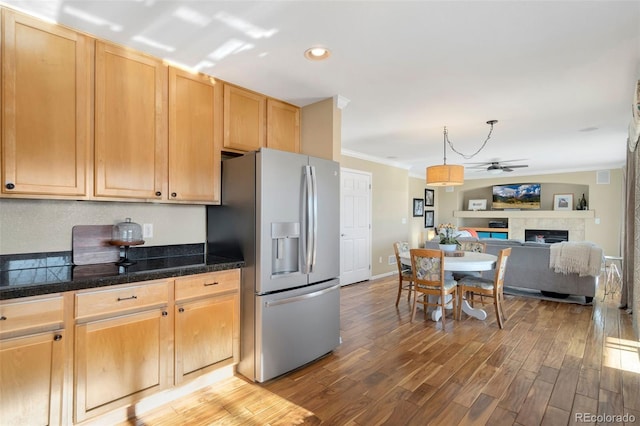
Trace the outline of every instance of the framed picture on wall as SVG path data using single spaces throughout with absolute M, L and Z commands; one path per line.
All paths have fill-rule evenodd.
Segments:
M 468 210 L 471 211 L 486 210 L 487 199 L 475 199 L 473 200 L 469 200 L 468 205 Z
M 573 194 L 554 194 L 553 203 L 553 210 L 573 210 Z
M 413 201 L 413 217 L 422 217 L 424 212 L 424 199 L 414 198 Z
M 434 210 L 426 210 L 424 213 L 424 227 L 427 228 L 433 228 L 434 226 Z
M 432 189 L 425 189 L 425 195 L 424 200 L 425 202 L 425 206 L 434 206 L 434 190 Z

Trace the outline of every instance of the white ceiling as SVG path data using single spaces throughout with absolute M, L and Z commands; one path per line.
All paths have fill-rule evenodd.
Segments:
M 635 84 L 640 77 L 640 1 L 200 1 L 133 0 L 111 1 L 9 0 L 7 4 L 103 38 L 147 52 L 299 106 L 338 95 L 350 100 L 342 115 L 342 151 L 405 167 L 417 176 L 424 176 L 424 166 L 443 163 L 443 126 L 448 126 L 449 138 L 457 150 L 469 154 L 477 150 L 488 135 L 487 119 L 499 119 L 487 147 L 469 161 L 447 149 L 448 164 L 516 159 L 530 167 L 514 170 L 509 176 L 622 167 Z M 302 56 L 305 49 L 319 44 L 328 47 L 333 54 L 324 62 L 310 62 Z M 492 176 L 467 168 L 466 179 Z

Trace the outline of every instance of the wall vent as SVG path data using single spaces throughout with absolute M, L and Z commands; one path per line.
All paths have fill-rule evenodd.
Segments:
M 601 170 L 596 172 L 597 174 L 596 178 L 597 176 L 596 183 L 599 184 L 610 184 L 610 171 L 608 170 Z

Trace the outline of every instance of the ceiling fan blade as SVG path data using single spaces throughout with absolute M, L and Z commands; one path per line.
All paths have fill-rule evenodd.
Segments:
M 462 164 L 468 165 L 485 166 L 490 165 L 495 162 L 465 162 Z
M 509 165 L 504 167 L 515 168 L 521 168 L 528 167 L 528 165 Z
M 502 171 L 507 172 L 511 172 L 514 170 L 511 168 L 506 166 L 502 166 L 504 167 L 501 167 Z

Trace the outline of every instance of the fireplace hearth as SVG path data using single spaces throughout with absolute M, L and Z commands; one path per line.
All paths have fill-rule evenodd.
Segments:
M 569 230 L 552 230 L 530 229 L 525 229 L 525 241 L 539 242 L 550 243 L 556 243 L 566 241 L 568 241 L 569 237 Z

